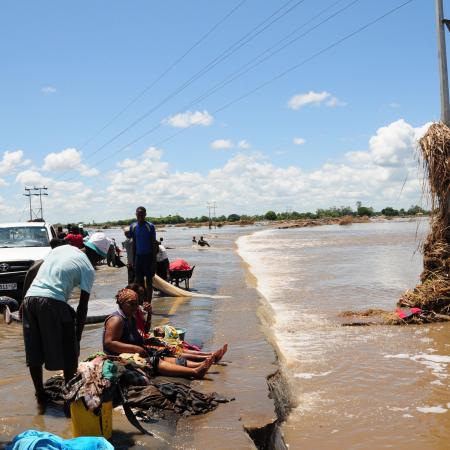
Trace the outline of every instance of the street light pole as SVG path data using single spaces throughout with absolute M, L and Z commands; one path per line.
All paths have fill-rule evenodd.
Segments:
M 446 47 L 445 36 L 445 28 L 446 22 L 444 18 L 443 5 L 443 0 L 435 0 L 436 12 L 436 23 L 437 27 L 438 49 L 439 67 L 440 79 L 440 90 L 441 112 L 441 121 L 450 127 L 450 117 L 449 94 Z

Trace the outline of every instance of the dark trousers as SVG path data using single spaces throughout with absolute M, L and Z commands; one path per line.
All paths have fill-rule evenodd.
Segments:
M 128 284 L 134 283 L 135 281 L 135 272 L 134 268 L 133 268 L 128 265 L 127 267 L 128 277 Z

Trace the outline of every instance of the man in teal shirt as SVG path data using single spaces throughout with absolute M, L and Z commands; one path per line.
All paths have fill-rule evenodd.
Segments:
M 99 261 L 105 258 L 111 241 L 102 233 L 95 233 L 85 244 L 85 248 L 81 250 L 69 245 L 63 245 L 52 250 L 43 263 L 25 295 L 22 312 L 23 318 L 23 327 L 26 359 L 35 388 L 37 401 L 41 408 L 45 406 L 46 398 L 43 386 L 43 363 L 47 370 L 63 370 L 66 383 L 70 380 L 76 372 L 78 366 L 79 346 L 87 314 L 89 297 L 93 285 L 95 272 L 94 267 Z M 79 287 L 81 291 L 79 303 L 76 312 L 69 306 L 68 301 L 72 292 L 75 287 Z

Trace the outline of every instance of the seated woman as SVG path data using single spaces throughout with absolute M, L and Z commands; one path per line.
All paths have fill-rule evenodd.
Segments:
M 141 356 L 146 357 L 150 356 L 150 362 L 155 371 L 160 375 L 191 378 L 203 378 L 208 371 L 213 362 L 213 357 L 208 357 L 204 361 L 199 363 L 183 360 L 182 358 L 162 357 L 150 353 L 144 347 L 144 340 L 137 329 L 134 316 L 139 306 L 138 296 L 134 291 L 125 288 L 119 291 L 116 296 L 118 306 L 118 310 L 107 318 L 104 323 L 103 342 L 103 349 L 106 354 L 114 355 L 118 355 L 122 353 L 137 353 Z
M 214 352 L 205 352 L 193 350 L 184 347 L 181 342 L 175 344 L 169 343 L 164 340 L 165 334 L 164 327 L 157 327 L 154 331 L 155 338 L 151 338 L 147 343 L 145 337 L 148 331 L 145 327 L 145 323 L 148 323 L 144 319 L 144 314 L 140 306 L 135 313 L 136 327 L 148 345 L 146 346 L 158 350 L 167 350 L 171 356 L 183 358 L 190 361 L 203 361 L 212 356 L 214 364 L 215 363 L 219 362 L 227 351 L 228 347 L 226 344 L 221 348 Z M 138 296 L 138 300 L 140 305 L 143 303 L 143 299 L 145 295 L 145 289 L 137 283 L 133 283 L 125 287 L 135 292 Z M 150 315 L 152 313 L 150 304 L 150 310 L 146 309 L 146 305 L 144 303 L 144 310 L 147 310 Z

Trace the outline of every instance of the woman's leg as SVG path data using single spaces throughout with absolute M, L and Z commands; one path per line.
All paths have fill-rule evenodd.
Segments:
M 203 358 L 203 360 L 199 362 L 189 361 L 187 359 L 186 363 L 187 363 L 186 367 L 193 368 L 198 367 L 204 360 Z M 171 357 L 162 357 L 162 359 L 172 364 L 177 365 L 179 365 L 175 363 L 177 358 Z
M 167 376 L 179 377 L 192 378 L 203 378 L 208 371 L 213 362 L 212 358 L 210 358 L 201 363 L 197 368 L 191 368 L 177 365 L 173 364 L 166 360 L 160 359 L 158 366 L 158 370 L 160 375 Z

